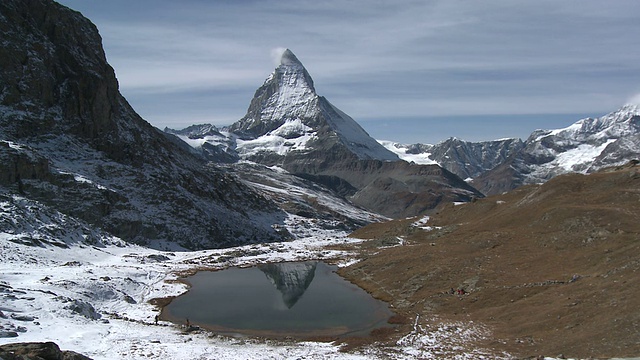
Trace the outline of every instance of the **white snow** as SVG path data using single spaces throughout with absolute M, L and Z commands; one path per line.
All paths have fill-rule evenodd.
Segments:
M 376 140 L 387 149 L 396 154 L 399 158 L 408 162 L 413 162 L 417 164 L 431 165 L 433 164 L 438 165 L 438 163 L 430 158 L 431 154 L 429 152 L 417 154 L 411 154 L 407 153 L 407 146 L 396 142 L 385 140 Z
M 436 230 L 441 229 L 441 227 L 435 226 L 428 226 L 426 225 L 430 218 L 429 216 L 425 216 L 421 218 L 412 223 L 412 226 L 417 227 L 423 230 L 428 231 Z
M 607 141 L 599 146 L 595 146 L 587 144 L 581 144 L 574 148 L 558 154 L 553 162 L 567 171 L 574 171 L 576 167 L 582 164 L 591 163 L 596 159 L 608 145 L 617 139 L 608 139 Z
M 205 142 L 209 142 L 214 139 L 211 138 L 213 137 L 208 137 L 206 136 L 201 138 L 197 138 L 193 139 L 188 136 L 184 135 L 175 135 L 189 145 L 194 148 L 198 148 L 202 146 Z
M 77 182 L 84 183 L 92 185 L 101 190 L 109 190 L 108 188 L 102 185 L 98 184 L 84 176 L 80 174 L 67 172 L 63 171 L 58 171 L 58 173 L 62 174 L 71 175 L 73 176 L 75 181 Z
M 267 134 L 251 140 L 236 139 L 238 153 L 242 156 L 252 156 L 264 151 L 273 152 L 279 155 L 285 155 L 291 151 L 305 150 L 307 143 L 316 137 L 316 133 L 309 127 L 303 124 L 301 119 L 289 120 L 276 129 Z
M 618 157 L 615 149 L 613 154 L 605 154 L 606 147 L 615 142 L 620 144 L 617 151 L 627 151 L 630 155 L 637 151 L 624 145 L 627 139 L 632 139 L 637 132 L 637 126 L 634 121 L 634 117 L 640 115 L 640 108 L 635 105 L 626 105 L 618 110 L 598 118 L 588 118 L 582 119 L 567 127 L 561 129 L 540 131 L 532 143 L 528 145 L 531 149 L 531 154 L 540 158 L 551 159 L 541 164 L 528 165 L 529 169 L 525 183 L 538 183 L 543 182 L 554 176 L 570 172 L 587 173 L 604 167 L 624 164 L 630 159 L 623 157 Z M 545 139 L 550 140 L 554 146 L 546 145 Z M 597 160 L 601 160 L 597 166 L 593 163 Z
M 440 322 L 437 318 L 422 320 L 418 315 L 414 322 L 414 327 L 413 331 L 400 339 L 397 343 L 400 348 L 400 352 L 415 359 L 510 359 L 513 357 L 508 354 L 497 355 L 484 349 L 476 348 L 469 352 L 463 352 L 459 344 L 477 341 L 490 336 L 490 331 L 486 327 L 471 321 L 467 322 Z

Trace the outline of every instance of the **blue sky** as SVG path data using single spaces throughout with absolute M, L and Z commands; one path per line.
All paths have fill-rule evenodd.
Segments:
M 510 137 L 526 137 L 532 130 L 564 127 L 585 116 L 601 116 L 629 102 L 640 102 L 640 0 L 486 0 L 354 1 L 260 0 L 184 0 L 179 2 L 166 0 L 58 0 L 63 4 L 79 11 L 95 23 L 101 34 L 109 63 L 115 68 L 123 95 L 144 118 L 157 127 L 181 128 L 195 123 L 230 124 L 243 116 L 255 91 L 276 66 L 272 53 L 277 48 L 290 48 L 303 63 L 313 78 L 317 92 L 359 122 L 374 138 L 410 142 L 434 143 L 451 136 L 474 141 Z

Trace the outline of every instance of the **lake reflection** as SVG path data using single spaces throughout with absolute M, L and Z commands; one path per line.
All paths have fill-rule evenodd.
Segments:
M 302 296 L 310 285 L 314 278 L 317 265 L 317 262 L 303 262 L 301 263 L 279 263 L 260 265 L 258 267 L 267 277 L 282 295 L 283 302 L 290 310 Z
M 200 272 L 188 278 L 191 288 L 187 293 L 173 300 L 163 311 L 163 318 L 182 323 L 188 318 L 190 322 L 222 333 L 240 333 L 269 336 L 291 336 L 303 338 L 313 336 L 338 336 L 350 334 L 363 334 L 377 327 L 383 326 L 392 314 L 386 304 L 373 298 L 361 289 L 338 276 L 332 267 L 322 262 L 300 262 L 292 263 L 267 264 L 245 269 L 235 268 L 212 272 Z

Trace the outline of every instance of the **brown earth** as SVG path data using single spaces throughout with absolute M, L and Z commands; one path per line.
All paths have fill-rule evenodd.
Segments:
M 353 237 L 373 239 L 360 247 L 364 260 L 343 270 L 342 274 L 380 298 L 389 301 L 401 316 L 412 319 L 417 313 L 426 318 L 435 316 L 442 321 L 472 321 L 489 326 L 493 335 L 481 343 L 468 345 L 490 348 L 498 353 L 504 351 L 522 358 L 541 355 L 586 358 L 630 357 L 640 355 L 640 289 L 638 283 L 640 262 L 640 167 L 630 165 L 589 175 L 570 174 L 557 177 L 542 185 L 525 186 L 508 193 L 457 206 L 450 204 L 433 213 L 427 225 L 442 227 L 429 231 L 411 225 L 416 218 L 369 225 L 353 233 Z M 405 245 L 382 249 L 377 246 L 397 242 L 397 235 L 405 238 Z M 448 294 L 450 288 L 466 290 L 464 295 Z M 407 321 L 406 330 L 410 330 L 411 321 Z

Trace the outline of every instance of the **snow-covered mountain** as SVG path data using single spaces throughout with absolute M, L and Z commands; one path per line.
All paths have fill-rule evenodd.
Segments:
M 366 132 L 356 121 L 334 106 L 325 98 L 317 94 L 311 77 L 306 69 L 290 49 L 286 49 L 281 57 L 280 64 L 257 90 L 245 116 L 237 122 L 224 129 L 218 129 L 209 124 L 195 125 L 179 130 L 166 128 L 165 132 L 176 135 L 202 153 L 207 159 L 218 162 L 227 162 L 232 159 L 242 159 L 255 161 L 268 165 L 281 165 L 290 159 L 313 153 L 315 157 L 325 151 L 340 152 L 356 159 L 372 159 L 386 161 L 396 161 L 398 157 L 369 136 Z
M 557 175 L 571 172 L 588 173 L 607 167 L 621 165 L 640 158 L 640 107 L 636 105 L 626 105 L 618 110 L 598 118 L 585 118 L 563 129 L 549 130 L 538 130 L 532 133 L 519 151 L 500 165 L 476 178 L 471 183 L 486 194 L 494 194 L 509 190 L 524 184 L 542 183 Z
M 640 105 L 629 104 L 611 113 L 598 118 L 588 118 L 580 120 L 565 128 L 553 130 L 535 130 L 525 142 L 519 139 L 503 139 L 492 141 L 472 142 L 451 138 L 435 145 L 419 144 L 406 145 L 390 141 L 379 141 L 388 149 L 398 155 L 401 159 L 421 164 L 437 164 L 465 179 L 486 195 L 499 193 L 510 190 L 520 185 L 545 182 L 555 176 L 570 172 L 589 173 L 606 167 L 622 165 L 629 161 L 640 158 Z
M 305 154 L 315 151 L 348 151 L 358 159 L 398 160 L 397 156 L 383 147 L 367 134 L 365 130 L 350 117 L 330 103 L 327 99 L 317 94 L 311 77 L 303 65 L 288 48 L 282 55 L 280 64 L 257 90 L 244 117 L 229 127 L 229 131 L 240 135 L 238 142 L 238 151 L 244 159 L 258 159 L 262 162 L 281 163 L 281 158 L 292 152 Z
M 435 145 L 425 144 L 417 144 L 405 145 L 389 141 L 380 141 L 385 147 L 394 152 L 402 159 L 420 164 L 437 164 L 468 181 L 492 169 L 503 162 L 512 155 L 521 149 L 524 145 L 522 140 L 513 138 L 494 140 L 495 141 L 472 142 L 454 138 L 450 138 Z
M 482 194 L 453 174 L 437 165 L 411 164 L 401 160 L 395 152 L 388 149 L 370 136 L 350 117 L 335 107 L 325 98 L 317 94 L 311 77 L 303 65 L 289 49 L 282 54 L 280 64 L 257 90 L 244 117 L 227 128 L 213 131 L 210 125 L 197 125 L 181 130 L 164 129 L 188 143 L 208 159 L 220 163 L 234 157 L 238 160 L 247 160 L 269 166 L 277 166 L 297 176 L 324 186 L 364 209 L 390 217 L 400 217 L 411 216 L 433 208 L 443 201 L 468 201 Z

